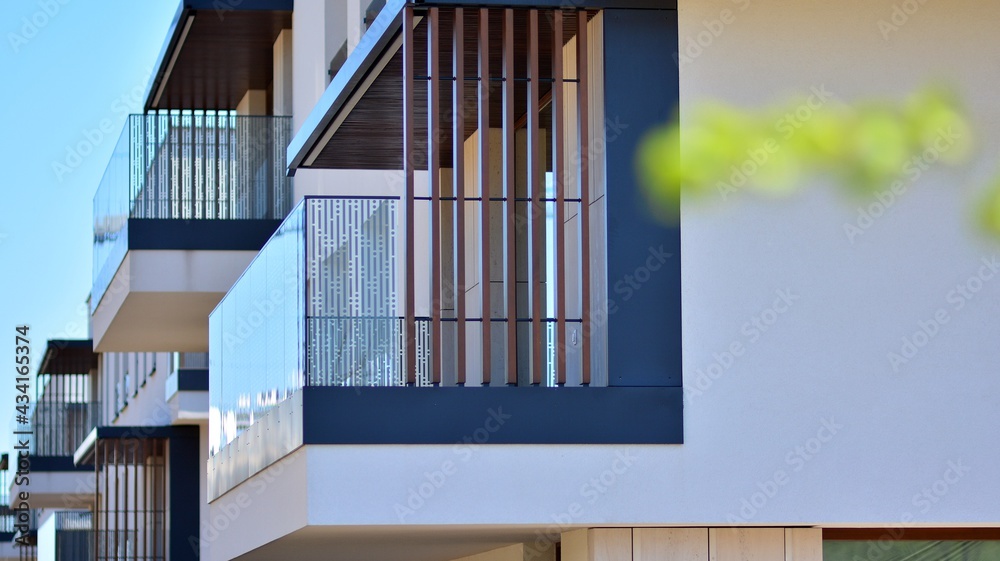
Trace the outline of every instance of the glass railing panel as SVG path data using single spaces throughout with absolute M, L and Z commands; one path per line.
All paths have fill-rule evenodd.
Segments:
M 400 386 L 405 384 L 401 306 L 401 276 L 398 271 L 397 238 L 399 216 L 398 199 L 340 199 L 324 198 L 307 200 L 308 233 L 306 243 L 308 271 L 307 309 L 307 384 L 317 386 Z
M 100 406 L 91 397 L 89 374 L 65 374 L 61 375 L 40 375 L 37 380 L 39 390 L 36 400 L 33 404 L 30 419 L 33 436 L 31 454 L 38 456 L 71 456 L 91 431 L 97 424 L 97 416 Z
M 95 309 L 127 252 L 127 219 L 223 220 L 283 219 L 291 207 L 291 181 L 286 175 L 285 150 L 290 139 L 291 122 L 289 117 L 259 116 L 239 116 L 229 113 L 186 113 L 130 115 L 94 198 L 94 278 L 92 304 Z
M 285 221 L 210 316 L 210 441 L 213 454 L 230 442 L 258 418 L 304 386 L 400 386 L 406 384 L 402 316 L 399 223 L 401 215 L 397 198 L 358 198 L 320 197 L 305 199 Z M 429 332 L 424 325 L 419 340 L 426 340 Z
M 229 442 L 275 405 L 303 386 L 305 269 L 304 264 L 304 207 L 300 205 L 293 210 L 209 318 L 210 340 L 209 366 L 210 386 L 210 446 L 213 454 Z
M 130 140 L 137 132 L 136 126 L 142 123 L 129 117 L 113 150 L 111 159 L 106 169 L 94 198 L 93 207 L 94 217 L 93 280 L 92 307 L 95 308 L 112 280 L 127 251 L 127 225 L 130 209 Z

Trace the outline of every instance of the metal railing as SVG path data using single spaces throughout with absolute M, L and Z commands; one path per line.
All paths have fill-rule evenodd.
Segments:
M 178 113 L 174 112 L 129 116 L 94 198 L 94 274 L 92 305 L 95 309 L 127 252 L 128 219 L 229 220 L 254 219 L 283 219 L 290 207 L 292 195 L 290 180 L 286 175 L 285 151 L 291 135 L 290 117 L 262 116 L 239 116 L 232 114 Z
M 38 393 L 31 415 L 31 424 L 34 435 L 31 453 L 37 456 L 72 456 L 78 447 L 97 424 L 97 417 L 100 407 L 91 397 L 90 374 L 72 374 L 50 375 L 39 375 L 37 381 Z
M 52 545 L 56 561 L 86 561 L 93 559 L 94 545 L 93 514 L 88 511 L 67 511 L 54 513 L 55 533 L 55 541 Z
M 95 468 L 99 474 L 95 496 L 99 498 L 92 518 L 92 543 L 93 558 L 97 561 L 117 561 L 126 559 L 136 561 L 166 561 L 169 530 L 167 519 L 168 484 L 166 454 L 167 441 L 163 439 L 130 438 L 98 440 L 95 446 Z M 197 508 L 190 505 L 172 505 L 171 508 L 184 509 Z
M 483 323 L 495 323 L 489 343 L 498 350 L 490 362 L 496 372 L 505 367 L 505 360 L 517 361 L 512 367 L 520 372 L 519 385 L 556 386 L 555 368 L 557 357 L 555 318 L 547 314 L 539 320 L 545 325 L 538 342 L 531 342 L 531 317 L 508 316 L 489 310 L 483 315 L 481 302 L 466 294 L 469 306 L 465 323 L 458 322 L 454 295 L 443 289 L 441 298 L 433 298 L 430 289 L 431 266 L 425 261 L 418 262 L 409 276 L 403 258 L 404 234 L 402 201 L 397 197 L 330 197 L 306 197 L 290 214 L 209 317 L 210 450 L 214 455 L 269 411 L 304 387 L 362 387 L 514 385 L 497 375 L 490 380 L 483 373 Z M 545 371 L 542 384 L 533 384 L 527 373 L 528 351 L 538 345 Z M 414 220 L 422 225 L 415 231 L 427 234 L 430 201 L 422 201 Z M 404 313 L 407 282 L 413 282 L 415 316 L 408 321 Z M 436 306 L 441 324 L 440 346 L 433 345 L 431 316 Z M 459 330 L 465 328 L 465 363 L 458 362 Z M 501 326 L 513 321 L 518 341 L 511 341 Z M 479 244 L 468 244 L 465 249 L 478 259 Z M 434 373 L 434 352 L 438 353 L 439 372 Z M 580 318 L 568 317 L 566 321 L 578 326 Z M 412 330 L 412 345 L 407 345 L 407 330 Z
M 0 534 L 13 534 L 15 531 L 16 513 L 6 501 L 4 498 L 4 502 L 0 506 Z
M 295 208 L 210 316 L 210 445 L 213 453 L 232 440 L 262 415 L 305 385 L 403 385 L 405 381 L 398 290 L 399 278 L 397 254 L 398 198 L 308 197 Z

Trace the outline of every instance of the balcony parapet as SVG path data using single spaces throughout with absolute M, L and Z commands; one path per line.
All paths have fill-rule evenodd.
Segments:
M 171 112 L 129 116 L 94 198 L 94 252 L 92 310 L 96 310 L 129 249 L 213 249 L 258 250 L 290 209 L 292 195 L 290 180 L 285 175 L 285 148 L 290 138 L 291 122 L 289 117 L 265 116 L 238 116 L 229 112 L 211 113 Z

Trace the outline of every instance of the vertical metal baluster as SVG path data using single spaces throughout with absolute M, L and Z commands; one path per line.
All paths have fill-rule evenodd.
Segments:
M 143 470 L 142 487 L 143 492 L 142 511 L 142 545 L 142 559 L 148 559 L 149 555 L 148 544 L 148 534 L 149 522 L 148 518 L 150 502 L 149 497 L 148 472 L 146 461 L 149 455 L 149 441 L 144 439 L 142 445 Z
M 139 502 L 138 498 L 139 486 L 139 467 L 138 463 L 140 459 L 138 453 L 138 449 L 145 440 L 135 440 L 133 446 L 133 458 L 135 463 L 133 471 L 133 486 L 132 490 L 133 504 L 132 512 L 133 516 L 133 522 L 132 527 L 133 537 L 132 541 L 133 561 L 138 561 L 138 540 L 139 536 L 138 515 Z
M 106 559 L 110 557 L 109 553 L 110 549 L 110 533 L 111 528 L 110 521 L 110 510 L 111 506 L 109 501 L 110 476 L 109 470 L 108 453 L 109 442 L 105 441 L 102 446 L 98 446 L 103 449 L 103 460 L 104 482 L 102 497 L 102 502 L 104 509 L 105 522 L 104 527 L 104 558 Z
M 100 561 L 101 557 L 100 555 L 99 544 L 101 528 L 100 521 L 100 516 L 102 504 L 100 499 L 101 495 L 100 490 L 100 468 L 101 462 L 99 461 L 100 445 L 100 441 L 95 442 L 94 475 L 95 490 L 94 495 L 94 513 L 92 517 L 93 531 L 93 557 L 95 561 Z
M 160 546 L 163 550 L 163 556 L 157 556 L 166 559 L 167 553 L 167 523 L 166 519 L 167 491 L 167 459 L 166 442 L 161 439 L 156 441 L 156 452 L 157 450 L 156 463 L 157 469 L 156 482 L 158 483 L 160 499 L 157 508 L 157 512 L 161 518 L 159 526 L 160 530 L 159 535 Z
M 120 460 L 120 440 L 112 440 L 113 450 L 113 458 L 115 473 L 113 478 L 115 485 L 114 518 L 114 546 L 113 550 L 116 558 L 120 556 L 119 538 L 120 534 L 120 500 L 122 494 L 119 487 L 120 483 L 120 474 L 118 468 L 118 463 Z

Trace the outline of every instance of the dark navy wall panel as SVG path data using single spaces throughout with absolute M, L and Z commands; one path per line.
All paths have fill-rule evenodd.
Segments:
M 185 369 L 178 370 L 177 375 L 177 391 L 209 391 L 209 374 L 207 369 Z
M 77 530 L 57 529 L 55 537 L 55 559 L 59 561 L 82 560 L 91 559 L 93 555 L 92 536 L 92 530 Z
M 682 418 L 682 393 L 680 388 L 613 388 L 451 387 L 420 388 L 406 387 L 307 387 L 302 389 L 304 444 L 453 444 L 472 439 L 481 444 L 677 444 L 683 443 Z
M 94 468 L 86 465 L 77 466 L 72 456 L 38 456 L 30 455 L 29 457 L 31 470 L 35 472 L 72 472 L 76 471 L 85 472 L 93 472 Z
M 200 516 L 199 506 L 201 502 L 199 473 L 205 468 L 200 459 L 199 436 L 199 426 L 176 426 L 170 435 L 168 452 L 169 518 L 169 559 L 176 561 L 195 561 L 200 559 L 200 551 L 193 547 L 200 535 Z
M 615 386 L 681 386 L 680 229 L 662 224 L 650 213 L 638 179 L 634 163 L 639 142 L 647 131 L 668 121 L 675 113 L 679 95 L 678 72 L 673 56 L 677 49 L 677 11 L 606 10 L 604 14 L 605 36 L 605 115 L 608 123 L 606 148 L 608 229 L 608 362 L 609 384 Z
M 224 220 L 219 219 L 128 219 L 128 245 L 130 250 L 244 250 L 259 251 L 281 224 L 282 220 L 258 219 Z

